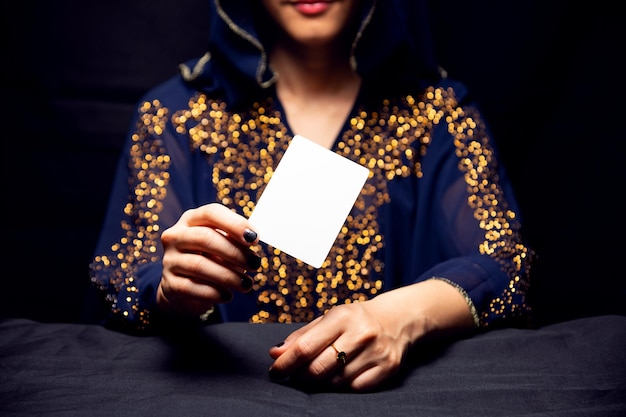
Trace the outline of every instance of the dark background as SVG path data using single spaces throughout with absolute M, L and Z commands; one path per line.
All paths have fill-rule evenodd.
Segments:
M 3 75 L 1 88 L 5 131 L 3 139 L 4 228 L 0 285 L 0 316 L 29 318 L 47 322 L 88 322 L 94 320 L 95 302 L 87 273 L 104 213 L 115 165 L 137 101 L 146 90 L 178 72 L 178 63 L 203 53 L 208 29 L 206 0 L 92 0 L 37 0 L 20 2 L 2 16 Z M 623 115 L 624 83 L 624 33 L 617 7 L 604 0 L 577 5 L 563 0 L 491 1 L 431 1 L 440 62 L 452 77 L 464 80 L 481 104 L 500 147 L 520 200 L 527 238 L 540 257 L 535 269 L 535 298 L 542 323 L 610 313 L 626 314 L 625 238 L 623 196 L 626 182 L 624 153 L 625 119 Z

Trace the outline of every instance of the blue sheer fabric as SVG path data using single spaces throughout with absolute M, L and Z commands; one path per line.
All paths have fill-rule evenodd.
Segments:
M 306 322 L 337 304 L 363 301 L 389 289 L 428 279 L 443 279 L 464 294 L 477 326 L 492 326 L 515 322 L 527 323 L 532 309 L 527 296 L 532 251 L 523 244 L 517 203 L 486 123 L 462 84 L 433 74 L 428 39 L 409 33 L 398 0 L 382 6 L 365 0 L 360 42 L 354 51 L 354 62 L 363 79 L 361 93 L 331 150 L 369 168 L 371 174 L 323 266 L 317 270 L 271 247 L 258 247 L 265 257 L 250 294 L 237 294 L 232 302 L 219 306 L 220 321 Z M 104 225 L 91 268 L 92 281 L 103 291 L 112 306 L 108 324 L 141 331 L 159 327 L 160 320 L 154 301 L 161 275 L 161 232 L 175 223 L 184 210 L 217 201 L 248 217 L 293 136 L 270 78 L 258 68 L 266 68 L 264 50 L 250 45 L 245 33 L 256 39 L 250 11 L 215 1 L 209 54 L 183 65 L 181 74 L 150 91 L 141 100 L 119 164 Z M 388 20 L 393 19 L 395 29 L 378 36 L 380 27 L 390 27 Z M 306 224 L 296 233 L 307 233 Z

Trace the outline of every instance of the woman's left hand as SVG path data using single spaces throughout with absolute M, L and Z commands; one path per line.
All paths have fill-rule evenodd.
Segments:
M 277 380 L 289 378 L 304 384 L 326 382 L 337 388 L 346 388 L 356 391 L 372 391 L 398 372 L 409 350 L 414 343 L 429 334 L 447 330 L 458 330 L 471 328 L 473 324 L 467 303 L 459 292 L 446 282 L 439 280 L 430 280 L 384 293 L 369 301 L 336 306 L 320 317 L 290 334 L 284 342 L 271 348 L 269 354 L 275 361 L 270 369 L 270 379 Z

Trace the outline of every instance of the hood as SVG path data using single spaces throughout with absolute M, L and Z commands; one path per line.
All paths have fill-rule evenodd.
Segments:
M 439 78 L 430 31 L 427 0 L 362 0 L 360 28 L 353 41 L 351 62 L 354 68 L 362 77 L 365 85 L 374 85 L 386 90 L 395 87 L 418 86 Z M 220 93 L 231 104 L 242 103 L 262 92 L 274 84 L 276 77 L 268 65 L 267 47 L 255 27 L 255 18 L 258 14 L 258 0 L 210 0 L 208 52 L 204 56 L 181 65 L 183 77 L 196 88 L 207 93 Z

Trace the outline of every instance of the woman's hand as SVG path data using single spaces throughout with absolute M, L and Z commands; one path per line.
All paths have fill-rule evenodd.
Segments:
M 252 287 L 254 280 L 245 272 L 260 268 L 261 259 L 249 246 L 258 242 L 258 237 L 246 219 L 221 204 L 213 203 L 185 211 L 176 224 L 162 233 L 161 239 L 164 249 L 162 278 L 157 291 L 157 303 L 164 312 L 197 317 L 211 308 L 217 303 L 229 302 L 232 298 L 232 291 L 248 292 Z
M 271 348 L 269 354 L 275 361 L 270 369 L 270 377 L 275 380 L 290 378 L 303 384 L 326 382 L 338 388 L 348 388 L 355 391 L 370 391 L 376 389 L 398 372 L 410 348 L 418 341 L 428 337 L 465 331 L 474 327 L 469 308 L 460 292 L 446 282 L 439 280 L 430 280 L 384 293 L 366 302 L 341 305 L 333 308 L 324 315 L 290 334 L 285 341 Z

